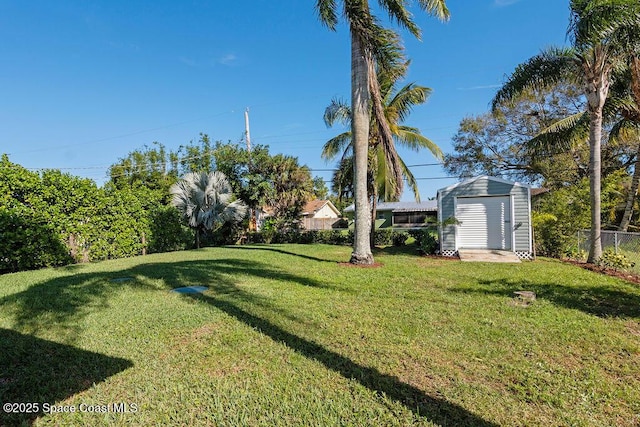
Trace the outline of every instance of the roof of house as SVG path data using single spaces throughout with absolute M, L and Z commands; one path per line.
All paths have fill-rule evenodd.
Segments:
M 384 202 L 378 203 L 376 207 L 377 211 L 407 212 L 433 212 L 437 211 L 437 200 L 427 200 L 429 201 L 415 202 Z M 345 209 L 345 212 L 353 212 L 355 209 L 354 205 L 351 205 Z
M 546 188 L 531 188 L 531 196 L 534 197 L 545 193 L 550 192 L 550 189 Z
M 302 215 L 312 215 L 327 205 L 337 214 L 340 213 L 330 200 L 319 200 L 315 199 L 317 200 L 312 200 L 306 203 L 302 211 Z

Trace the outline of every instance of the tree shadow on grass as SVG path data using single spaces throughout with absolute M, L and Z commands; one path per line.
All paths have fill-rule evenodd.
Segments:
M 119 292 L 129 287 L 149 291 L 165 290 L 184 286 L 203 285 L 217 286 L 218 291 L 233 294 L 235 298 L 244 299 L 255 304 L 260 304 L 259 297 L 245 292 L 233 284 L 240 276 L 258 277 L 281 282 L 290 282 L 307 287 L 329 289 L 330 285 L 305 277 L 292 275 L 261 262 L 229 258 L 212 260 L 141 264 L 129 269 L 114 272 L 82 273 L 59 277 L 31 286 L 23 291 L 0 298 L 0 307 L 13 317 L 13 328 L 24 333 L 36 335 L 42 331 L 56 332 L 64 342 L 71 345 L 82 332 L 82 319 L 92 313 L 108 309 L 110 299 Z
M 275 247 L 267 245 L 253 246 L 248 246 L 229 246 L 225 249 L 239 250 L 256 251 L 266 251 L 295 256 L 301 258 L 313 261 L 333 263 L 338 261 L 330 259 L 325 259 L 298 253 L 289 251 Z
M 515 280 L 504 278 L 495 280 L 478 280 L 478 286 L 459 289 L 454 291 L 465 293 L 478 293 L 513 297 L 515 291 L 527 290 L 535 292 L 537 298 L 546 300 L 556 305 L 578 310 L 600 317 L 623 317 L 640 318 L 640 291 L 635 290 L 628 286 L 628 291 L 620 287 L 611 285 L 565 285 L 558 283 L 543 283 L 526 280 Z
M 45 340 L 13 331 L 0 328 L 0 403 L 37 403 L 39 407 L 23 408 L 11 414 L 0 408 L 0 425 L 13 425 L 30 424 L 38 416 L 43 415 L 43 403 L 51 404 L 65 399 L 133 366 L 132 362 L 125 359 L 112 357 Z
M 303 356 L 321 363 L 328 369 L 338 373 L 348 379 L 354 379 L 369 390 L 380 393 L 393 400 L 400 403 L 419 416 L 439 425 L 448 426 L 467 426 L 488 427 L 497 425 L 481 418 L 460 406 L 442 399 L 429 396 L 421 390 L 403 382 L 397 377 L 382 373 L 374 368 L 361 365 L 344 356 L 310 340 L 302 338 L 283 329 L 267 320 L 250 313 L 228 301 L 215 298 L 208 295 L 189 295 L 189 297 L 206 302 L 238 320 L 270 337 L 274 341 L 282 343 Z
M 108 309 L 110 297 L 125 287 L 137 287 L 146 291 L 167 291 L 172 288 L 184 286 L 207 285 L 210 290 L 207 294 L 185 296 L 205 302 L 239 321 L 260 331 L 275 341 L 283 343 L 303 356 L 321 363 L 328 369 L 338 373 L 346 378 L 355 380 L 365 387 L 403 405 L 417 415 L 440 425 L 473 426 L 492 426 L 496 425 L 458 405 L 427 394 L 423 391 L 375 368 L 362 365 L 311 340 L 301 338 L 257 314 L 266 311 L 278 316 L 287 316 L 286 310 L 277 308 L 267 299 L 240 286 L 243 277 L 269 278 L 281 282 L 285 281 L 319 290 L 332 290 L 329 286 L 307 277 L 291 274 L 259 261 L 227 258 L 220 259 L 143 264 L 117 272 L 104 272 L 92 274 L 81 274 L 53 279 L 32 286 L 24 291 L 0 299 L 0 305 L 12 307 L 16 328 L 35 330 L 59 326 L 73 330 L 82 323 L 82 317 L 92 312 Z M 34 340 L 43 350 L 31 352 L 39 356 L 31 363 L 47 363 L 47 353 L 66 351 L 76 355 L 79 372 L 84 372 L 82 367 L 97 365 L 97 377 L 107 377 L 111 371 L 103 367 L 115 366 L 121 370 L 127 367 L 125 363 L 108 359 L 105 363 L 97 355 L 67 346 L 50 349 L 38 339 L 25 336 L 24 341 Z M 22 376 L 38 390 L 40 380 L 36 368 L 17 371 L 15 376 Z M 116 283 L 111 280 L 118 277 L 130 277 L 134 280 Z M 76 392 L 74 387 L 67 385 L 68 396 Z M 65 359 L 74 358 L 63 354 L 58 360 L 63 364 Z M 7 335 L 24 336 L 10 330 Z M 35 395 L 15 397 L 37 399 Z M 296 257 L 300 254 L 287 254 Z M 91 356 L 97 361 L 91 362 Z

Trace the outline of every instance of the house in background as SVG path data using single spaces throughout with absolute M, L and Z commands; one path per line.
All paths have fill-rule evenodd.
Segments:
M 437 196 L 440 247 L 441 253 L 446 256 L 456 256 L 459 249 L 489 249 L 510 251 L 522 258 L 529 259 L 533 258 L 531 219 L 531 187 L 527 185 L 489 176 L 479 176 L 438 190 Z M 453 223 L 447 224 L 448 219 L 454 219 Z
M 418 228 L 427 226 L 436 222 L 437 212 L 437 202 L 433 200 L 421 202 L 381 202 L 377 204 L 376 213 L 376 228 Z M 353 204 L 345 209 L 345 215 L 349 218 L 350 222 L 353 220 L 355 208 Z
M 308 202 L 303 208 L 301 215 L 303 228 L 309 230 L 328 230 L 333 229 L 335 224 L 339 222 L 340 214 L 339 210 L 335 207 L 331 201 L 327 200 L 313 200 Z

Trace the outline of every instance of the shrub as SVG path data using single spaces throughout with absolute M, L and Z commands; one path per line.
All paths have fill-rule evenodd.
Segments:
M 0 255 L 0 273 L 40 268 L 44 267 L 65 265 L 73 261 L 66 247 L 60 239 L 59 235 L 43 217 L 27 210 L 20 209 L 10 210 L 0 207 Z
M 405 245 L 406 242 L 409 236 L 409 234 L 405 232 L 399 231 L 395 231 L 392 236 L 392 240 L 393 246 L 397 247 Z
M 628 260 L 626 256 L 620 253 L 616 254 L 613 250 L 606 250 L 596 264 L 602 267 L 609 268 L 616 270 L 627 270 L 633 268 L 635 265 L 635 263 Z
M 376 229 L 374 233 L 374 246 L 390 246 L 393 242 L 392 238 L 393 234 L 393 229 Z
M 416 230 L 412 230 L 408 233 L 416 240 L 416 245 L 419 252 L 428 255 L 432 255 L 436 253 L 439 248 L 439 243 L 436 237 L 433 232 L 428 229 L 420 229 Z

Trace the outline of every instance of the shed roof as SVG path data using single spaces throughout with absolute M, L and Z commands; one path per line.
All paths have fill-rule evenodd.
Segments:
M 532 188 L 529 185 L 518 182 L 510 181 L 502 178 L 494 177 L 486 175 L 482 175 L 476 177 L 470 178 L 443 188 L 439 189 L 438 192 L 439 193 L 446 191 L 449 191 L 457 187 L 470 184 L 481 179 L 485 179 L 496 182 L 528 188 Z

